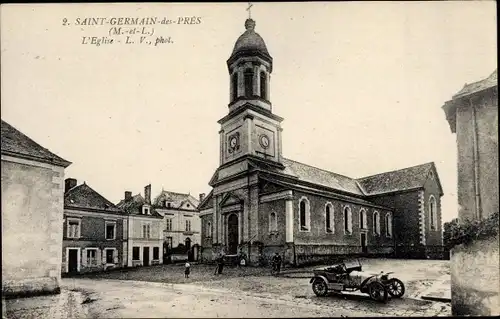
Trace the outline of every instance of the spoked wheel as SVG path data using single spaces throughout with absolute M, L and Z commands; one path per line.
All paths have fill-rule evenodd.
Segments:
M 388 291 L 391 296 L 395 298 L 400 298 L 404 295 L 405 291 L 405 287 L 402 281 L 396 278 L 392 278 L 389 282 L 387 286 Z
M 326 296 L 328 292 L 328 288 L 327 285 L 324 280 L 320 279 L 316 279 L 312 284 L 312 289 L 316 296 L 321 297 Z
M 386 302 L 388 299 L 388 293 L 386 287 L 379 282 L 372 282 L 369 286 L 368 288 L 368 292 L 370 296 L 370 298 L 376 301 L 381 302 Z

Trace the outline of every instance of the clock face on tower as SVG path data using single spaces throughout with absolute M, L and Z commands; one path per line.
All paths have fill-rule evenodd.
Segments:
M 235 133 L 235 134 L 229 136 L 228 139 L 228 151 L 229 153 L 233 153 L 239 150 L 240 146 L 239 133 Z
M 262 134 L 259 139 L 259 142 L 262 148 L 267 149 L 269 146 L 270 142 L 268 136 L 264 134 Z
M 233 136 L 230 140 L 230 146 L 231 148 L 235 148 L 237 144 L 237 138 Z

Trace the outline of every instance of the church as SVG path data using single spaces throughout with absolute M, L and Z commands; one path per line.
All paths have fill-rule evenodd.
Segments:
M 283 133 L 281 126 L 283 118 L 275 114 L 270 99 L 270 76 L 273 70 L 273 60 L 262 37 L 255 32 L 256 22 L 250 18 L 245 21 L 245 31 L 237 40 L 227 63 L 229 73 L 230 101 L 227 114 L 217 122 L 221 125 L 220 136 L 220 163 L 209 183 L 213 190 L 200 202 L 202 259 L 209 261 L 222 249 L 228 257 L 242 252 L 250 265 L 265 265 L 276 252 L 281 254 L 285 263 L 295 265 L 353 255 L 377 256 L 412 255 L 416 258 L 433 258 L 441 252 L 442 243 L 441 208 L 440 202 L 443 192 L 434 163 L 426 163 L 416 166 L 356 179 L 314 167 L 283 157 L 282 143 Z

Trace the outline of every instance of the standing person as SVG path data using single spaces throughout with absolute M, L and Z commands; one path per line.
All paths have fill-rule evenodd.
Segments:
M 185 267 L 185 278 L 189 278 L 190 270 L 190 266 L 189 262 L 186 262 Z
M 224 265 L 224 251 L 222 251 L 220 255 L 219 259 L 218 274 L 222 274 L 223 269 Z
M 239 255 L 238 264 L 239 267 L 247 265 L 246 264 L 246 254 L 240 249 Z
M 216 265 L 214 275 L 218 275 L 219 271 L 219 267 L 220 263 L 219 261 L 220 257 L 220 253 L 216 254 L 214 254 L 214 260 Z
M 272 260 L 273 266 L 275 273 L 275 274 L 279 274 L 281 267 L 282 258 L 281 257 L 278 252 L 276 252 Z

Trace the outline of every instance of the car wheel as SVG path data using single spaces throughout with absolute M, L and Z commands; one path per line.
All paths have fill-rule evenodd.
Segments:
M 376 301 L 381 302 L 386 302 L 388 299 L 388 293 L 386 287 L 379 282 L 372 282 L 369 286 L 368 288 L 368 292 L 370 296 L 370 298 Z
M 328 292 L 328 288 L 327 285 L 323 279 L 316 279 L 312 284 L 312 289 L 316 296 L 321 297 L 326 296 Z
M 400 298 L 404 295 L 405 291 L 405 287 L 402 281 L 396 278 L 394 278 L 390 280 L 387 286 L 389 294 L 393 297 L 396 298 Z

